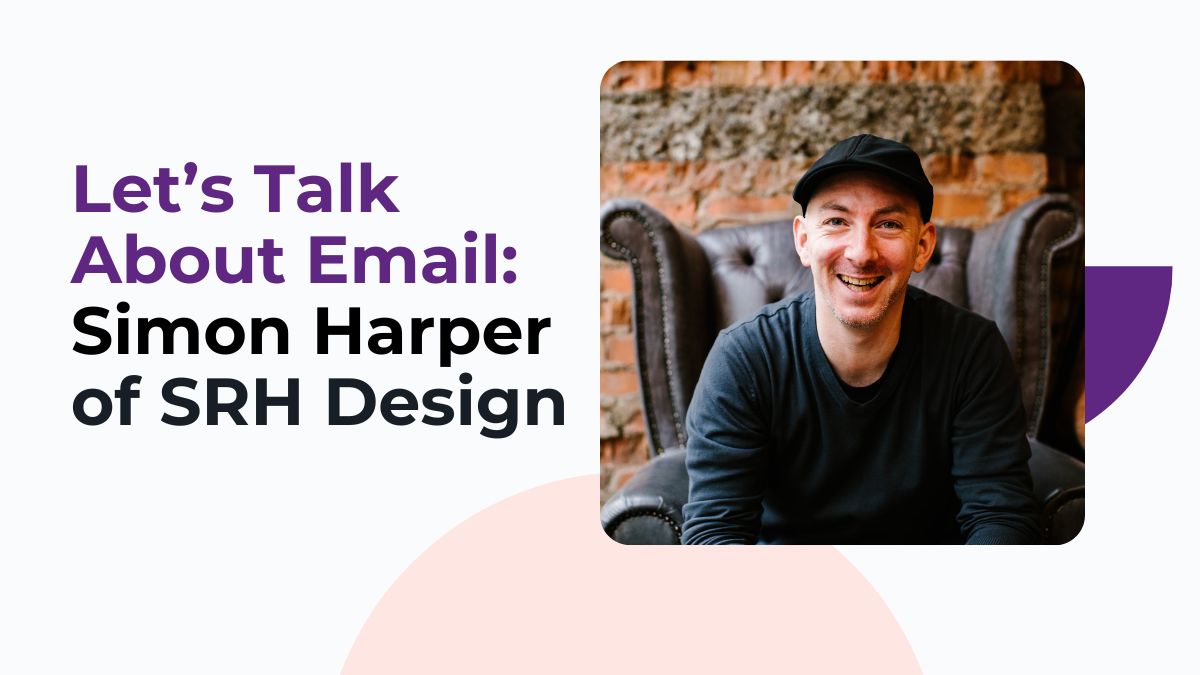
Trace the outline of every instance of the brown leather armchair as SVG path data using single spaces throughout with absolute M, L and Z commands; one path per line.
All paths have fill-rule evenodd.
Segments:
M 811 289 L 812 275 L 799 261 L 793 246 L 791 220 L 707 231 L 694 236 L 675 227 L 661 214 L 639 201 L 616 200 L 604 205 L 601 215 L 601 248 L 605 255 L 628 262 L 632 266 L 634 329 L 638 372 L 652 460 L 603 506 L 601 520 L 607 534 L 621 543 L 679 543 L 688 486 L 684 457 L 686 412 L 706 356 L 719 330 L 753 314 L 763 305 Z M 1083 330 L 1083 226 L 1078 213 L 1065 196 L 1046 195 L 1026 203 L 998 221 L 978 231 L 939 226 L 936 252 L 927 270 L 913 276 L 910 283 L 995 321 L 1010 347 L 1020 375 L 1033 457 L 1030 462 L 1035 492 L 1043 502 L 1043 540 L 1060 544 L 1076 536 L 1083 523 L 1083 452 L 1075 441 L 1069 403 L 1070 376 L 1080 356 Z

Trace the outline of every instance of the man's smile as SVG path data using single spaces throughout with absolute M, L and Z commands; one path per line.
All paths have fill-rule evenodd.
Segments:
M 878 285 L 885 278 L 879 275 L 871 276 L 856 276 L 841 274 L 836 274 L 837 278 L 847 287 L 853 291 L 864 292 Z

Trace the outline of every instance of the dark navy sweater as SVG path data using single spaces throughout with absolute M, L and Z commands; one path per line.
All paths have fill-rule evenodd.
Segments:
M 1038 536 L 1037 512 L 1027 463 L 1030 454 L 1017 374 L 1006 345 L 994 323 L 911 286 L 907 289 L 899 341 L 885 372 L 870 399 L 858 404 L 849 396 L 821 348 L 815 325 L 815 299 L 811 292 L 763 308 L 757 315 L 722 332 L 709 354 L 687 415 L 689 500 L 684 509 L 683 541 L 690 544 L 773 543 L 1036 543 Z

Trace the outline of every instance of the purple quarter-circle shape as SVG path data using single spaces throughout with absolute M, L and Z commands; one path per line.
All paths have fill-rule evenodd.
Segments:
M 1086 266 L 1085 271 L 1085 391 L 1085 420 L 1091 421 L 1111 405 L 1130 385 L 1142 369 L 1154 348 L 1163 327 L 1169 304 L 1172 281 L 1172 267 L 1100 267 Z

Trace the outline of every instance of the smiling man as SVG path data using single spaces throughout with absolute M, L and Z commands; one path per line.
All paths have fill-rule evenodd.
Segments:
M 689 500 L 684 510 L 683 542 L 693 544 L 812 543 L 1036 543 L 1039 529 L 1027 461 L 1030 453 L 1016 372 L 1005 343 L 994 323 L 908 285 L 909 277 L 926 266 L 935 250 L 936 230 L 931 221 L 933 190 L 914 151 L 894 141 L 863 134 L 837 143 L 800 179 L 792 195 L 802 208 L 793 225 L 796 252 L 813 274 L 813 291 L 765 307 L 755 316 L 722 332 L 708 357 L 687 416 Z

